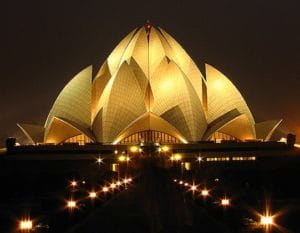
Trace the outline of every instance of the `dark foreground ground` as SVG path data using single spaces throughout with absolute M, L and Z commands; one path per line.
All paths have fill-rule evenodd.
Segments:
M 45 232 L 60 233 L 64 232 L 87 233 L 125 232 L 132 233 L 138 232 L 161 233 L 166 232 L 187 233 L 202 232 L 206 233 L 235 232 L 239 233 L 258 232 L 266 232 L 258 223 L 259 219 L 258 213 L 263 213 L 265 209 L 265 202 L 269 201 L 272 212 L 277 214 L 275 220 L 278 226 L 274 226 L 268 232 L 300 232 L 300 205 L 299 174 L 300 159 L 296 158 L 250 162 L 199 164 L 192 160 L 193 169 L 189 171 L 183 170 L 177 163 L 170 167 L 165 165 L 165 161 L 157 158 L 143 158 L 121 165 L 119 174 L 110 171 L 110 165 L 115 161 L 107 161 L 100 166 L 93 161 L 0 161 L 2 187 L 0 195 L 0 232 L 18 232 L 18 220 L 25 216 L 29 216 L 34 219 L 34 224 L 40 226 L 33 232 Z M 133 182 L 114 191 L 105 194 L 101 192 L 102 187 L 127 175 L 133 177 Z M 71 212 L 65 208 L 65 203 L 71 196 L 78 201 L 79 208 Z M 194 195 L 192 191 L 182 185 L 178 184 L 180 180 L 198 185 Z M 91 189 L 99 190 L 99 199 L 92 201 L 86 196 Z M 231 201 L 231 206 L 224 208 L 220 206 L 220 199 L 226 195 Z M 198 191 L 206 187 L 210 190 L 210 196 L 204 199 Z M 70 187 L 69 182 L 74 179 L 80 184 L 75 188 Z

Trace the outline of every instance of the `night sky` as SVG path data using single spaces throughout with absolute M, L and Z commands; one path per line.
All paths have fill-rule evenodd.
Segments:
M 1 34 L 0 39 L 1 74 L 0 83 L 1 88 L 0 109 L 0 140 L 8 136 L 20 137 L 22 135 L 15 123 L 30 123 L 43 125 L 49 111 L 58 94 L 68 81 L 78 72 L 93 63 L 95 73 L 113 49 L 133 28 L 141 26 L 149 19 L 155 26 L 160 26 L 173 36 L 186 50 L 199 67 L 205 62 L 211 64 L 225 74 L 240 90 L 252 112 L 256 121 L 284 118 L 281 129 L 284 134 L 290 132 L 298 134 L 297 141 L 300 141 L 300 108 L 299 103 L 300 91 L 300 2 L 288 0 L 284 1 L 275 0 L 229 1 L 224 0 L 212 1 L 162 1 L 92 1 L 84 0 L 62 1 L 20 1 L 7 1 L 1 4 L 0 13 Z

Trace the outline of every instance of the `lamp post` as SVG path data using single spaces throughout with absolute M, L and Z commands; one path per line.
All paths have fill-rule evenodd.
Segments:
M 93 200 L 97 197 L 97 193 L 95 191 L 91 191 L 89 194 L 89 198 L 92 200 Z
M 205 189 L 204 188 L 201 192 L 201 194 L 205 199 L 209 194 L 209 190 Z
M 230 200 L 229 199 L 225 197 L 226 198 L 221 199 L 221 204 L 223 207 L 227 207 L 230 206 Z
M 96 162 L 100 168 L 101 163 L 103 163 L 103 158 L 102 158 L 99 156 L 96 160 Z
M 197 161 L 199 165 L 199 169 L 201 165 L 201 163 L 203 160 L 203 159 L 200 154 L 200 152 L 198 158 L 197 156 Z
M 33 230 L 33 221 L 30 219 L 24 219 L 20 221 L 19 224 L 19 230 L 22 232 L 29 232 Z
M 192 196 L 193 200 L 196 198 L 194 196 L 196 191 L 198 191 L 197 187 L 194 183 L 194 181 L 192 185 L 191 185 L 190 189 L 192 192 Z
M 66 207 L 72 212 L 76 207 L 77 209 L 77 202 L 72 199 L 71 199 L 67 201 L 67 206 Z
M 73 180 L 73 182 L 72 180 L 70 184 L 72 188 L 74 188 L 78 185 L 77 181 Z

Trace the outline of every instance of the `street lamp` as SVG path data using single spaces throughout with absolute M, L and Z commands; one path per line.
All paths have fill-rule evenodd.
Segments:
M 175 161 L 180 161 L 182 158 L 183 157 L 179 154 L 175 154 L 174 157 Z
M 130 151 L 133 153 L 137 152 L 139 149 L 137 146 L 132 146 L 131 148 L 130 146 Z
M 203 159 L 200 155 L 198 156 L 196 161 L 197 161 L 199 165 L 199 169 L 202 161 L 203 161 Z
M 126 156 L 122 155 L 118 157 L 118 159 L 121 163 L 122 162 L 126 161 Z
M 260 224 L 263 228 L 264 226 L 265 232 L 269 233 L 267 232 L 270 232 L 270 230 L 272 226 L 272 225 L 276 224 L 274 222 L 274 216 L 272 216 L 267 213 L 265 215 L 261 215 L 260 218 Z
M 192 185 L 190 189 L 194 192 L 197 191 L 197 186 L 196 185 Z
M 75 207 L 76 209 L 77 205 L 76 201 L 75 201 L 71 199 L 72 200 L 67 201 L 67 208 L 71 210 L 72 211 Z
M 201 192 L 201 194 L 203 197 L 207 197 L 209 194 L 209 190 L 205 189 L 204 188 Z
M 74 189 L 77 185 L 77 182 L 74 180 L 73 181 L 72 180 L 70 184 Z
M 124 177 L 123 182 L 125 185 L 128 183 L 128 179 L 126 178 L 125 179 Z
M 224 207 L 226 207 L 230 205 L 230 200 L 225 197 L 226 198 L 221 199 L 221 205 Z
M 25 220 L 21 220 L 19 224 L 19 229 L 24 232 L 28 232 L 32 230 L 33 228 L 33 221 L 29 219 L 23 219 Z
M 105 186 L 102 188 L 103 193 L 104 192 L 105 193 L 109 191 L 109 188 Z
M 114 190 L 116 188 L 117 184 L 113 183 L 111 183 L 110 186 L 111 189 Z
M 132 178 L 130 177 L 127 179 L 128 183 L 132 182 Z
M 198 191 L 197 187 L 194 183 L 193 181 L 193 183 L 190 187 L 191 192 L 192 190 L 192 195 L 194 201 L 194 196 L 196 191 Z
M 92 190 L 89 194 L 90 199 L 95 199 L 97 197 L 97 193 L 93 191 Z
M 273 223 L 273 216 L 267 216 L 269 215 L 265 216 L 261 216 L 261 220 L 260 221 L 261 225 L 268 226 L 272 225 Z
M 101 163 L 103 163 L 103 158 L 102 158 L 99 156 L 96 161 L 96 163 L 100 166 Z
M 162 148 L 163 152 L 168 152 L 169 151 L 169 147 L 167 146 L 163 146 Z
M 265 207 L 265 211 L 261 214 L 255 211 L 257 215 L 258 215 L 260 219 L 259 224 L 264 228 L 267 233 L 271 231 L 271 227 L 273 226 L 280 229 L 281 227 L 277 224 L 275 223 L 274 219 L 276 218 L 284 212 L 280 211 L 280 212 L 273 214 L 271 212 L 271 204 L 269 199 L 266 199 Z
M 117 186 L 121 186 L 122 184 L 122 182 L 121 181 L 117 181 L 116 184 Z

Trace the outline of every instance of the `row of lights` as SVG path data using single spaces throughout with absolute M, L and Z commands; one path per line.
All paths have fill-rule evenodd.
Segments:
M 121 155 L 118 158 L 119 161 L 121 162 L 130 161 L 130 157 L 127 155 L 126 154 L 124 150 Z M 143 152 L 142 148 L 141 148 L 137 146 L 133 146 L 131 147 L 130 148 L 130 152 L 134 153 L 139 152 Z M 169 151 L 171 149 L 167 146 L 162 146 L 158 148 L 158 152 L 165 152 L 165 153 Z M 169 159 L 174 160 L 178 161 L 182 159 L 182 156 L 180 154 L 176 154 Z M 115 150 L 114 153 L 115 154 L 117 155 L 120 152 L 117 150 Z
M 189 184 L 189 183 L 182 180 L 180 180 L 174 179 L 173 181 L 193 192 L 193 196 L 195 192 L 199 192 L 201 196 L 203 196 L 205 198 L 209 196 L 210 196 L 210 192 L 207 188 L 201 189 L 198 188 L 198 185 L 193 184 Z M 220 204 L 225 207 L 229 206 L 230 204 L 230 199 L 229 199 L 225 197 L 221 199 Z
M 130 157 L 127 155 L 122 155 L 118 157 L 118 161 L 123 162 L 129 162 L 130 161 Z
M 247 161 L 254 160 L 252 161 L 256 160 L 256 157 L 252 156 L 252 157 L 247 156 L 249 157 L 232 157 L 232 161 Z M 208 158 L 205 160 L 209 162 L 212 161 L 230 161 L 230 157 L 213 157 L 212 158 Z
M 236 161 L 240 161 L 247 160 L 245 161 L 252 160 L 256 160 L 256 157 L 254 156 L 247 156 L 243 157 L 231 157 L 233 158 L 227 157 L 209 157 L 205 159 L 207 162 L 216 161 L 229 161 L 231 160 Z M 172 161 L 181 161 L 183 158 L 181 154 L 175 154 L 170 157 L 171 162 Z M 204 158 L 200 156 L 199 155 L 196 159 L 196 161 L 200 163 L 204 161 Z
M 174 179 L 173 181 L 193 192 L 200 192 L 200 195 L 204 197 L 204 198 L 210 195 L 209 190 L 205 188 L 201 190 L 197 187 L 199 186 L 194 184 L 189 184 L 189 183 L 182 180 L 180 180 Z M 275 224 L 274 221 L 274 216 L 269 213 L 267 210 L 265 215 L 258 214 L 260 217 L 260 225 L 264 227 L 267 233 L 270 230 L 271 226 Z M 230 199 L 229 199 L 226 197 L 225 197 L 220 200 L 220 205 L 224 207 L 226 207 L 230 206 Z
M 129 151 L 133 153 L 140 152 L 140 153 L 143 152 L 142 148 L 141 148 L 137 146 L 131 146 L 129 149 Z M 119 151 L 118 150 L 114 150 L 114 154 L 117 155 L 119 154 Z M 126 151 L 122 151 L 121 154 L 124 154 L 122 155 L 126 154 Z
M 171 156 L 170 159 L 172 161 L 181 161 L 182 159 L 182 155 L 180 154 L 175 154 Z
M 171 149 L 167 146 L 165 145 L 163 146 L 162 146 L 158 148 L 158 152 L 164 152 L 165 153 L 169 151 Z
M 213 161 L 230 161 L 230 157 L 208 157 L 210 158 L 206 158 L 206 161 L 210 162 Z M 235 161 L 252 160 L 256 160 L 256 157 L 252 156 L 249 156 L 245 157 L 232 157 L 232 160 Z M 121 156 L 117 157 L 120 162 L 129 161 L 130 159 L 128 155 L 124 155 L 126 154 L 125 151 L 123 151 Z M 170 160 L 173 161 L 181 161 L 183 158 L 181 154 L 180 154 L 177 153 L 171 156 L 170 155 Z M 129 148 L 132 153 L 141 152 L 142 152 L 142 148 L 141 148 L 137 146 L 133 146 Z M 170 148 L 167 146 L 165 145 L 158 148 L 158 152 L 166 152 L 170 151 Z M 198 156 L 196 160 L 196 161 L 200 162 L 199 163 L 203 161 L 203 158 L 200 156 Z M 117 149 L 113 152 L 116 154 L 120 153 L 119 152 Z
M 211 157 L 213 158 L 208 158 L 205 160 L 209 162 L 212 161 L 228 161 L 231 159 L 228 157 Z
M 111 183 L 107 186 L 103 186 L 100 191 L 98 192 L 94 191 L 90 191 L 88 194 L 88 198 L 92 200 L 96 199 L 99 195 L 99 192 L 100 192 L 107 193 L 111 191 L 113 192 L 115 190 L 123 185 L 127 188 L 127 184 L 128 186 L 134 180 L 130 177 L 124 177 L 126 178 Z M 34 228 L 33 220 L 29 218 L 25 218 L 19 221 L 19 230 L 23 232 L 29 232 L 35 229 Z M 71 199 L 66 202 L 66 208 L 67 208 L 72 211 L 77 208 L 78 208 L 78 201 L 74 200 L 75 199 Z M 80 183 L 78 181 L 72 180 L 69 185 L 73 188 L 77 187 Z
M 98 192 L 94 191 L 90 191 L 88 197 L 92 200 L 96 199 L 98 197 L 99 193 L 99 192 L 108 193 L 109 191 L 113 191 L 122 186 L 123 184 L 126 188 L 127 186 L 127 185 L 131 183 L 133 180 L 131 177 L 127 178 L 125 176 L 125 178 L 116 182 L 114 182 L 107 186 L 103 186 L 101 190 Z M 71 210 L 77 208 L 77 202 L 72 199 L 71 199 L 67 201 L 67 208 Z M 71 185 L 72 187 L 76 187 L 77 186 L 77 182 L 75 181 L 71 181 Z
M 143 151 L 143 149 L 141 147 L 137 146 L 131 146 L 129 149 L 130 152 L 133 153 L 138 153 L 136 152 L 142 153 Z M 158 152 L 167 152 L 171 149 L 167 146 L 166 145 L 158 147 Z M 116 150 L 114 152 L 115 155 L 119 154 L 119 152 L 120 151 Z M 120 153 L 125 154 L 126 154 L 126 151 L 123 151 Z M 157 143 L 155 143 L 155 146 L 159 146 L 159 144 Z M 141 145 L 143 145 L 142 143 Z

